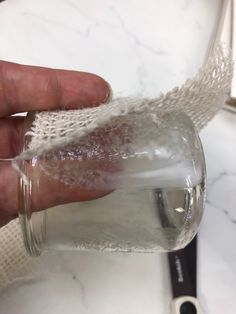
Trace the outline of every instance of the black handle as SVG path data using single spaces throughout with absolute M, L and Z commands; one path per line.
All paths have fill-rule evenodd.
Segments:
M 197 272 L 197 237 L 195 237 L 190 244 L 183 249 L 173 252 L 168 253 L 169 265 L 170 272 L 171 276 L 172 289 L 173 297 L 175 298 L 186 295 L 196 297 L 197 295 L 197 280 L 196 276 Z

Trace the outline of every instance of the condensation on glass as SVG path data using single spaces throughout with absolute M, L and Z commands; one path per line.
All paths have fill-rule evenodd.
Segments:
M 67 146 L 21 162 L 21 170 L 27 175 L 28 183 L 20 178 L 20 190 L 21 220 L 26 247 L 31 255 L 37 255 L 46 249 L 70 250 L 83 249 L 135 252 L 144 252 L 167 251 L 181 248 L 189 242 L 196 233 L 202 216 L 205 194 L 205 165 L 203 152 L 199 137 L 191 121 L 185 114 L 173 112 L 154 119 L 150 116 L 136 115 L 122 120 L 122 125 L 116 121 L 112 121 L 101 129 L 96 130 L 76 143 L 72 143 Z M 34 118 L 34 115 L 28 115 L 26 131 Z M 30 136 L 25 136 L 25 149 L 30 141 Z M 63 205 L 54 206 L 58 203 L 65 203 L 69 201 L 73 201 Z M 135 127 L 142 124 L 144 129 Z M 50 208 L 42 209 L 50 204 Z

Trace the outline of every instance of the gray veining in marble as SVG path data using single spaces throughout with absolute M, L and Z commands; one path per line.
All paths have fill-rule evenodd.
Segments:
M 179 84 L 195 73 L 204 58 L 204 52 L 211 21 L 207 17 L 209 12 L 213 12 L 216 4 L 221 0 L 178 0 L 172 1 L 158 0 L 163 5 L 157 8 L 155 0 L 140 1 L 138 6 L 136 1 L 92 0 L 40 0 L 11 0 L 0 3 L 0 58 L 21 63 L 94 72 L 102 76 L 109 81 L 116 95 L 145 95 L 154 96 Z M 165 255 L 124 254 L 72 252 L 55 252 L 46 254 L 29 265 L 0 296 L 0 313 L 8 314 L 36 314 L 40 313 L 55 314 L 68 313 L 95 314 L 119 314 L 168 313 L 171 296 L 168 270 Z M 199 298 L 207 314 L 234 314 L 236 307 L 236 252 L 235 248 L 236 230 L 235 197 L 236 177 L 236 116 L 222 111 L 201 134 L 206 156 L 208 175 L 208 192 L 206 208 L 199 236 L 199 290 Z M 187 38 L 172 37 L 170 42 L 168 35 L 156 30 L 162 24 L 173 32 L 172 25 L 168 19 L 172 20 L 178 2 L 180 6 L 178 12 L 182 21 L 176 31 L 183 31 Z M 166 8 L 170 11 L 168 18 L 163 13 Z M 191 19 L 191 11 L 195 14 Z

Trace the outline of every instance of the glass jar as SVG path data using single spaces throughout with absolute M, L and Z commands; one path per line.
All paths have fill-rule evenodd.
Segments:
M 194 236 L 198 228 L 202 215 L 205 196 L 205 161 L 200 139 L 190 119 L 183 113 L 172 112 L 156 118 L 135 114 L 123 119 L 121 124 L 119 118 L 75 142 L 20 163 L 21 170 L 26 176 L 28 180 L 19 179 L 20 219 L 26 247 L 30 255 L 37 256 L 44 250 L 101 250 L 131 252 L 150 252 L 176 250 L 185 246 Z M 27 149 L 31 139 L 29 130 L 34 120 L 34 114 L 29 114 L 26 119 L 23 150 Z

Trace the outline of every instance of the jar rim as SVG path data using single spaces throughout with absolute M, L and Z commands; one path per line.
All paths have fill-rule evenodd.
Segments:
M 32 165 L 32 160 L 19 160 L 19 166 L 21 170 L 28 178 L 28 183 L 20 176 L 18 178 L 18 190 L 19 208 L 18 212 L 20 224 L 22 232 L 22 235 L 26 250 L 32 256 L 38 256 L 42 253 L 43 245 L 46 239 L 46 211 L 34 212 L 32 210 L 32 184 L 29 171 Z M 28 145 L 30 140 L 29 136 L 25 136 L 28 127 L 32 122 L 34 118 L 34 114 L 30 113 L 26 116 L 23 129 L 23 133 L 21 146 L 21 150 L 24 151 Z

